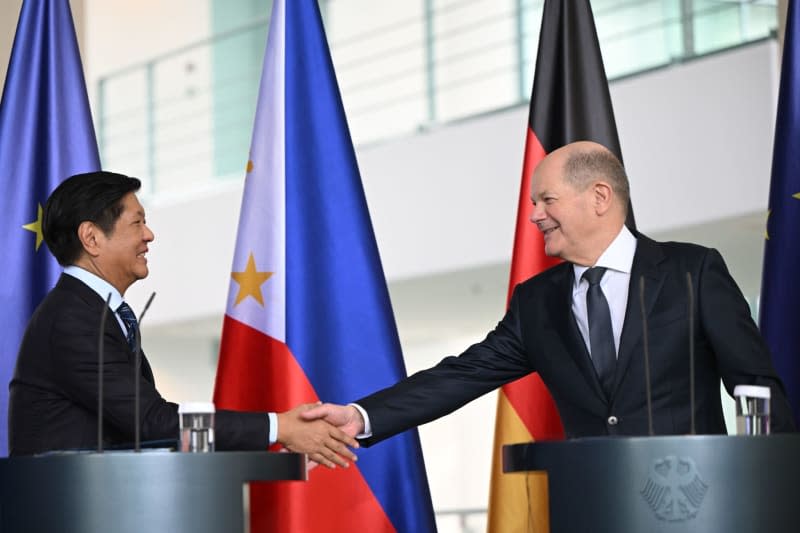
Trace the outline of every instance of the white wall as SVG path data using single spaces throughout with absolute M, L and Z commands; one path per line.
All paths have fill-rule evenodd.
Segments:
M 210 30 L 207 0 L 138 0 L 134 2 L 101 0 L 81 0 L 85 4 L 86 46 L 82 54 L 87 81 L 91 80 L 88 89 L 92 104 L 96 103 L 95 87 L 97 79 L 127 66 L 148 61 L 164 53 L 207 38 Z

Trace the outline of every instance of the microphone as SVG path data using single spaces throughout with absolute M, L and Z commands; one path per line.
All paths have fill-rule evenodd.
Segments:
M 690 435 L 696 435 L 695 416 L 695 356 L 694 333 L 694 303 L 692 279 L 691 273 L 687 271 L 686 274 L 688 300 L 689 352 L 689 359 L 690 367 L 689 371 L 690 383 L 690 412 L 691 418 Z
M 97 432 L 97 449 L 98 453 L 103 453 L 103 398 L 104 392 L 103 388 L 104 378 L 104 331 L 112 294 L 109 292 L 103 309 L 101 314 L 98 338 L 98 385 Z
M 645 369 L 647 407 L 649 436 L 654 436 L 652 409 L 652 398 L 650 368 L 649 345 L 647 321 L 645 302 L 645 283 L 644 276 L 640 276 L 639 291 L 640 307 L 643 331 L 643 341 Z
M 152 292 L 139 316 L 138 320 L 139 324 L 134 333 L 135 343 L 135 374 L 134 378 L 135 394 L 135 429 L 134 450 L 139 453 L 141 449 L 140 420 L 140 385 L 141 363 L 141 332 L 140 332 L 142 321 L 154 298 L 156 293 Z

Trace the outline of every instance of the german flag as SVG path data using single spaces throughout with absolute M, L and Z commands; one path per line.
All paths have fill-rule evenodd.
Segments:
M 549 153 L 573 141 L 590 140 L 606 146 L 622 161 L 621 153 L 608 85 L 589 0 L 545 0 L 528 123 L 511 270 L 508 299 L 517 284 L 556 264 L 556 259 L 545 256 L 542 235 L 530 221 L 532 210 L 530 195 L 531 177 L 537 165 Z M 554 403 L 548 391 L 536 373 L 502 387 L 498 399 L 488 520 L 490 532 L 549 531 L 549 521 L 546 477 L 542 475 L 504 475 L 502 471 L 502 445 L 535 440 L 555 440 L 564 438 L 564 431 Z M 633 210 L 629 208 L 627 226 L 634 228 Z

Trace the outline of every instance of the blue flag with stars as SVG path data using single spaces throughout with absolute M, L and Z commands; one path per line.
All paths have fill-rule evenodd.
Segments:
M 796 425 L 800 428 L 800 324 L 797 317 L 800 304 L 800 237 L 797 230 L 800 226 L 800 92 L 800 39 L 800 12 L 796 0 L 789 0 L 775 135 L 773 159 L 760 307 L 760 329 L 770 348 L 776 369 L 784 384 L 793 412 Z
M 8 384 L 12 376 L 19 346 L 27 321 L 39 303 L 54 284 L 61 270 L 42 240 L 41 223 L 42 208 L 51 191 L 69 175 L 101 169 L 76 38 L 68 0 L 24 1 L 18 23 L 0 106 L 0 241 L 4 245 L 0 258 L 0 436 L 0 456 L 7 455 L 8 445 L 7 430 Z

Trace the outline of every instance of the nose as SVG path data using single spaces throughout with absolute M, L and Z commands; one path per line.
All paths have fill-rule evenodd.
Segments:
M 533 205 L 530 217 L 530 221 L 534 224 L 538 224 L 546 219 L 546 215 L 544 210 L 541 203 L 533 203 Z
M 148 227 L 150 226 L 145 225 L 144 228 L 145 229 L 144 234 L 144 238 L 145 242 L 151 242 L 153 241 L 155 237 L 153 231 Z

